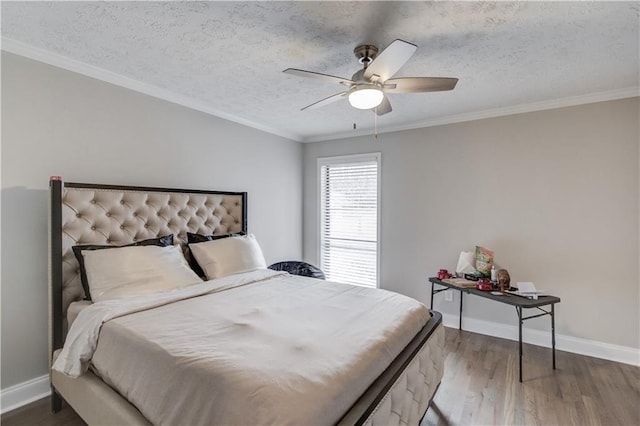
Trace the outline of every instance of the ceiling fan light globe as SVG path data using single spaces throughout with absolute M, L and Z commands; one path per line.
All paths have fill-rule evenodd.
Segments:
M 348 96 L 349 103 L 355 108 L 360 109 L 371 109 L 380 105 L 384 97 L 382 90 L 376 87 L 366 86 L 353 89 Z

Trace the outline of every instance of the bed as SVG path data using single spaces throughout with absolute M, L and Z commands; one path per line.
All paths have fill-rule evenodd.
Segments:
M 414 305 L 418 303 L 391 292 L 344 285 L 262 269 L 211 280 L 171 292 L 137 298 L 131 304 L 87 303 L 73 246 L 94 244 L 122 246 L 171 234 L 189 262 L 192 255 L 186 246 L 187 233 L 214 235 L 247 234 L 247 193 L 68 183 L 54 178 L 50 183 L 50 365 L 68 360 L 69 347 L 83 335 L 82 327 L 95 330 L 97 340 L 85 371 L 74 375 L 51 369 L 52 411 L 60 410 L 63 398 L 89 424 L 316 424 L 365 425 L 419 424 L 436 392 L 443 374 L 444 333 L 440 314 Z M 351 312 L 354 299 L 365 307 L 352 321 L 338 316 Z M 380 321 L 380 329 L 355 325 L 372 324 Z M 342 322 L 354 322 L 353 328 L 339 328 Z M 171 328 L 190 331 L 166 334 Z M 174 368 L 184 364 L 185 370 Z

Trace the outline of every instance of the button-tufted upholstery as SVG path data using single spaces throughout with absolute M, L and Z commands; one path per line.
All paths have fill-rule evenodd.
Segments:
M 245 231 L 243 212 L 243 193 L 225 194 L 218 194 L 109 189 L 64 187 L 62 197 L 62 252 L 63 319 L 70 303 L 84 298 L 84 293 L 80 282 L 79 265 L 72 251 L 71 246 L 82 244 L 124 245 L 142 240 L 170 234 L 174 234 L 174 241 L 184 246 L 187 232 L 211 235 L 225 234 Z
M 378 405 L 363 425 L 367 426 L 385 426 L 418 425 L 437 389 L 443 375 L 444 355 L 444 327 L 440 324 L 431 337 L 425 344 L 396 381 L 390 390 Z

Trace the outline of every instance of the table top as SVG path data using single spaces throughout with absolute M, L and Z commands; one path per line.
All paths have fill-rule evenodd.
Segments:
M 539 296 L 538 299 L 531 299 L 521 296 L 509 294 L 494 295 L 487 291 L 483 291 L 473 288 L 463 287 L 444 282 L 436 277 L 432 277 L 428 280 L 435 284 L 472 294 L 499 302 L 523 308 L 533 308 L 558 303 L 562 300 L 558 297 L 554 296 Z

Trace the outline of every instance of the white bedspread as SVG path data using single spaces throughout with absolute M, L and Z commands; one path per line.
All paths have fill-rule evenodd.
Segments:
M 430 318 L 427 309 L 415 300 L 387 291 L 327 282 L 265 270 L 226 277 L 172 292 L 126 300 L 100 302 L 82 311 L 71 328 L 64 349 L 52 368 L 73 376 L 81 375 L 91 361 L 104 380 L 129 400 L 154 424 L 298 425 L 335 424 L 367 388 L 384 370 Z

